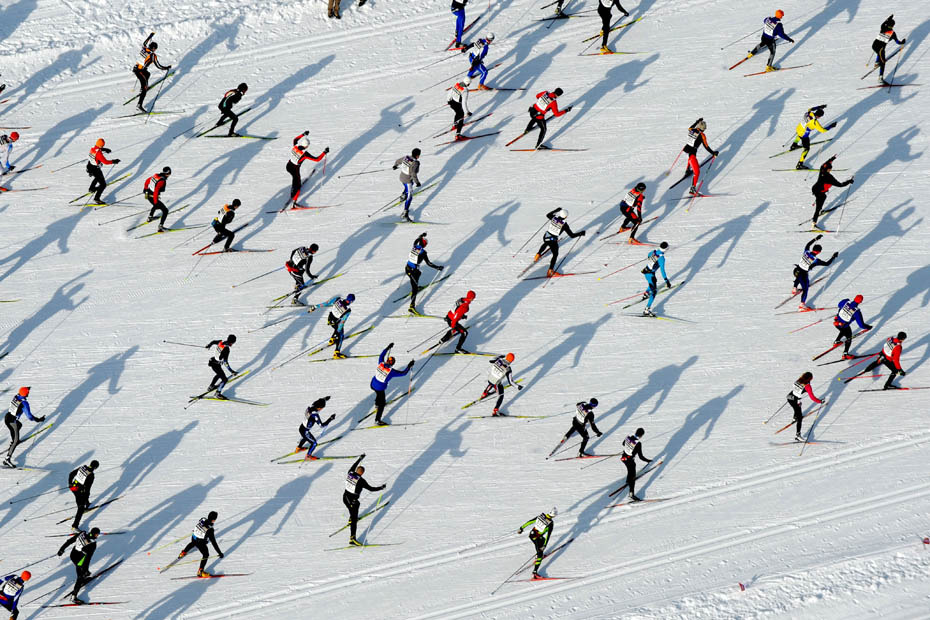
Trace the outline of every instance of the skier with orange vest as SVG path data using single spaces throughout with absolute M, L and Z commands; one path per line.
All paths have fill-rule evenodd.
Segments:
M 303 133 L 294 138 L 289 160 L 286 165 L 286 170 L 290 173 L 292 181 L 289 201 L 285 204 L 285 208 L 297 206 L 302 182 L 300 172 L 300 168 L 303 161 L 310 160 L 317 162 L 321 161 L 329 151 L 329 147 L 326 147 L 319 155 L 315 157 L 305 151 L 309 146 L 309 141 L 307 138 L 309 131 L 304 131 Z
M 90 150 L 86 167 L 87 174 L 93 178 L 87 192 L 93 192 L 94 196 L 93 200 L 95 204 L 104 204 L 102 198 L 102 193 L 107 186 L 107 182 L 101 169 L 101 165 L 111 165 L 120 163 L 120 159 L 116 158 L 112 160 L 108 160 L 105 155 L 111 152 L 109 148 L 105 148 L 105 140 L 101 137 Z
M 845 380 L 846 383 L 873 370 L 883 364 L 890 372 L 883 387 L 884 390 L 895 389 L 903 389 L 898 386 L 892 384 L 896 376 L 906 376 L 906 373 L 901 366 L 900 359 L 903 341 L 907 338 L 907 334 L 901 330 L 896 336 L 890 337 L 885 342 L 881 351 L 877 354 L 877 358 L 872 362 L 861 372 Z
M 625 218 L 617 234 L 630 230 L 629 243 L 634 244 L 638 243 L 635 236 L 642 221 L 642 207 L 645 197 L 646 184 L 642 182 L 638 182 L 634 188 L 629 191 L 619 205 L 621 213 Z
M 171 69 L 171 65 L 162 66 L 157 59 L 156 51 L 158 48 L 158 44 L 152 40 L 155 33 L 153 32 L 144 40 L 140 54 L 143 60 L 139 62 L 133 67 L 132 71 L 139 81 L 140 85 L 140 94 L 138 97 L 137 108 L 142 112 L 147 112 L 143 106 L 143 103 L 148 90 L 150 75 L 148 68 L 151 64 L 161 70 L 166 72 Z
M 545 114 L 552 111 L 552 118 L 561 116 L 571 111 L 572 105 L 561 111 L 558 108 L 557 98 L 563 94 L 562 88 L 557 88 L 552 91 L 542 91 L 536 94 L 536 102 L 528 108 L 530 120 L 523 133 L 524 135 L 537 126 L 540 128 L 540 132 L 535 149 L 548 149 L 552 148 L 542 144 L 547 131 L 546 118 Z
M 398 370 L 394 368 L 396 361 L 394 357 L 389 355 L 394 343 L 392 342 L 383 350 L 379 357 L 379 364 L 374 375 L 371 380 L 370 385 L 371 389 L 375 392 L 375 425 L 388 425 L 381 418 L 386 402 L 385 392 L 387 388 L 389 381 L 397 377 L 405 376 L 411 369 L 414 365 L 414 360 L 410 360 L 404 370 Z
M 170 167 L 165 166 L 161 172 L 157 173 L 146 179 L 144 186 L 144 193 L 146 198 L 152 206 L 146 221 L 151 223 L 156 217 L 156 211 L 160 212 L 161 216 L 158 227 L 158 232 L 165 232 L 164 226 L 168 211 L 167 207 L 160 201 L 161 194 L 165 190 L 167 180 L 171 173 Z

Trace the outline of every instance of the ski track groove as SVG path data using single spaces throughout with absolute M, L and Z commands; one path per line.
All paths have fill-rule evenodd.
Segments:
M 839 507 L 833 507 L 803 515 L 793 515 L 765 528 L 717 537 L 638 559 L 635 567 L 630 561 L 595 571 L 585 577 L 576 578 L 547 590 L 546 595 L 597 583 L 641 570 L 640 561 L 649 569 L 709 551 L 791 532 L 814 524 L 808 520 L 819 517 L 830 520 L 887 505 L 890 499 L 907 493 L 894 502 L 915 498 L 913 490 L 926 489 L 921 495 L 930 495 L 930 481 L 867 499 L 857 500 Z M 244 606 L 240 603 L 230 603 L 185 614 L 183 618 L 227 618 L 247 614 L 360 584 L 367 581 L 411 573 L 452 562 L 457 562 L 518 546 L 525 546 L 525 541 L 521 538 L 494 544 L 477 544 L 398 561 L 329 579 L 299 584 L 266 596 L 263 600 Z M 930 439 L 930 430 L 913 435 L 891 437 L 869 448 L 855 447 L 806 461 L 804 465 L 798 466 L 796 462 L 751 473 L 735 483 L 732 478 L 705 488 L 696 487 L 692 493 L 647 507 L 639 507 L 636 513 L 622 512 L 599 520 L 597 525 L 637 518 L 652 518 L 652 512 L 669 510 L 682 504 L 713 499 L 724 493 L 749 489 L 810 473 L 870 457 L 881 457 L 886 453 L 919 446 Z M 476 602 L 418 616 L 414 620 L 425 620 L 429 618 L 460 618 L 497 609 L 506 605 L 523 603 L 538 598 L 538 594 L 531 591 L 487 599 L 489 607 L 476 611 Z

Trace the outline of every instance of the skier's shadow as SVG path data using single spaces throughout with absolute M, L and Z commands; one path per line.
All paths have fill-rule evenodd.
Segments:
M 844 12 L 848 13 L 847 23 L 851 23 L 858 12 L 860 0 L 829 0 L 820 12 L 809 17 L 804 23 L 794 28 L 785 23 L 785 33 L 797 42 L 786 46 L 787 50 L 779 59 L 776 55 L 776 66 L 785 66 L 784 63 L 797 49 L 801 48 L 806 39 L 811 37 Z M 801 34 L 805 32 L 803 40 Z M 782 45 L 789 42 L 782 41 Z M 767 57 L 767 51 L 763 50 Z
M 703 440 L 707 440 L 713 431 L 717 421 L 727 408 L 731 400 L 741 392 L 745 386 L 741 384 L 732 389 L 725 395 L 714 397 L 687 415 L 681 427 L 668 440 L 662 450 L 650 457 L 655 462 L 661 460 L 665 462 L 657 466 L 640 487 L 640 497 L 662 473 L 662 472 L 700 430 L 704 427 Z M 698 446 L 692 446 L 691 451 L 695 450 Z
M 162 620 L 166 618 L 177 618 L 182 611 L 191 607 L 205 593 L 207 588 L 218 585 L 217 582 L 222 580 L 211 579 L 201 580 L 196 579 L 180 588 L 175 589 L 168 594 L 140 612 L 136 617 L 148 620 Z
M 36 9 L 38 4 L 37 0 L 19 0 L 18 2 L 10 3 L 5 7 L 0 7 L 0 40 L 6 40 L 10 38 L 17 29 L 20 24 L 26 23 L 31 13 Z
M 21 322 L 8 334 L 6 339 L 0 347 L 0 353 L 12 351 L 25 341 L 29 336 L 59 313 L 66 313 L 65 318 L 51 329 L 47 329 L 41 341 L 36 344 L 33 351 L 54 333 L 68 317 L 89 299 L 89 295 L 78 300 L 78 294 L 84 289 L 85 283 L 77 282 L 91 274 L 93 270 L 88 270 L 62 284 L 55 292 L 50 300 L 32 315 Z
M 43 463 L 43 467 L 49 470 L 36 482 L 27 488 L 22 488 L 18 494 L 10 497 L 2 507 L 5 512 L 4 516 L 0 521 L 0 529 L 10 525 L 10 529 L 0 530 L 1 534 L 8 537 L 16 528 L 25 524 L 24 520 L 16 518 L 28 508 L 34 512 L 43 513 L 50 504 L 57 505 L 68 496 L 50 494 L 40 499 L 35 499 L 31 501 L 25 501 L 26 498 L 31 498 L 37 494 L 61 488 L 63 472 L 70 471 L 91 457 L 92 452 L 85 452 L 73 461 L 63 461 L 51 463 Z M 23 453 L 17 453 L 14 458 L 20 458 Z
M 620 411 L 620 416 L 610 427 L 601 429 L 606 437 L 620 430 L 645 403 L 656 397 L 651 409 L 642 415 L 650 415 L 656 412 L 664 403 L 684 373 L 698 361 L 699 356 L 692 356 L 680 364 L 671 364 L 658 369 L 649 374 L 646 383 L 626 398 L 599 416 L 599 421 Z M 592 447 L 601 441 L 595 438 Z M 602 398 L 601 402 L 607 400 Z
M 319 479 L 332 468 L 332 463 L 328 462 L 309 475 L 301 476 L 279 487 L 274 497 L 269 499 L 263 504 L 233 523 L 223 527 L 224 532 L 232 532 L 244 525 L 248 525 L 245 532 L 239 535 L 235 542 L 225 548 L 224 553 L 229 556 L 252 537 L 260 531 L 265 523 L 283 509 L 286 509 L 272 535 L 280 534 L 282 528 L 296 511 L 301 501 L 307 496 L 314 481 Z
M 57 243 L 60 254 L 65 254 L 69 253 L 68 241 L 71 234 L 80 221 L 90 210 L 83 209 L 49 224 L 44 233 L 28 242 L 19 249 L 0 260 L 0 265 L 10 264 L 5 272 L 0 277 L 1 282 L 28 262 L 35 261 L 41 252 L 52 245 Z
M 38 140 L 24 151 L 21 160 L 17 162 L 17 168 L 22 169 L 29 168 L 35 164 L 63 138 L 63 142 L 59 144 L 52 156 L 60 156 L 73 141 L 80 136 L 84 128 L 94 125 L 95 120 L 113 107 L 110 103 L 96 107 L 88 108 L 61 121 L 40 135 Z M 83 158 L 79 164 L 74 165 L 75 175 L 80 176 L 86 176 Z M 29 162 L 25 161 L 26 156 L 31 156 Z
M 0 116 L 7 114 L 14 108 L 23 104 L 28 98 L 32 94 L 48 81 L 54 78 L 69 74 L 73 76 L 78 74 L 82 68 L 91 66 L 101 60 L 101 57 L 90 59 L 82 66 L 81 62 L 93 49 L 93 45 L 88 44 L 79 50 L 73 49 L 61 53 L 55 61 L 44 68 L 32 74 L 30 78 L 18 86 L 8 87 L 3 94 L 5 98 L 13 99 L 5 109 L 0 112 Z

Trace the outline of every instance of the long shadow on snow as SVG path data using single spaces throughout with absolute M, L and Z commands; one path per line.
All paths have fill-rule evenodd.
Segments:
M 698 361 L 698 356 L 692 356 L 680 364 L 669 364 L 650 373 L 643 385 L 623 400 L 599 416 L 600 421 L 615 413 L 621 412 L 620 417 L 608 428 L 604 425 L 600 426 L 605 436 L 611 436 L 631 420 L 634 414 L 651 399 L 655 398 L 654 403 L 649 411 L 642 415 L 651 415 L 659 409 L 670 395 L 674 387 L 686 371 Z M 600 439 L 594 438 L 591 444 L 592 449 L 599 443 Z M 607 399 L 601 396 L 600 401 L 604 403 Z
M 17 164 L 18 168 L 23 169 L 34 165 L 56 145 L 59 141 L 65 138 L 51 156 L 60 156 L 71 144 L 76 138 L 80 137 L 85 128 L 92 126 L 99 117 L 113 107 L 110 103 L 96 107 L 88 108 L 61 121 L 43 133 L 36 142 L 25 150 Z M 83 156 L 70 173 L 70 177 L 86 178 L 89 185 L 91 177 L 86 173 Z M 31 156 L 31 160 L 25 161 L 26 156 Z M 42 172 L 51 172 L 50 168 Z M 79 205 L 74 205 L 75 209 Z
M 664 460 L 663 464 L 657 466 L 653 474 L 647 477 L 643 484 L 639 486 L 640 496 L 673 460 L 701 429 L 704 427 L 703 440 L 708 439 L 712 432 L 717 421 L 727 408 L 731 400 L 743 390 L 744 385 L 740 384 L 732 389 L 725 395 L 714 397 L 686 416 L 681 428 L 669 438 L 662 450 L 650 457 L 653 461 Z M 691 451 L 697 449 L 696 445 L 691 447 Z
M 191 421 L 184 428 L 169 431 L 151 439 L 135 450 L 122 464 L 120 477 L 94 496 L 94 503 L 100 503 L 121 496 L 142 483 L 146 477 L 156 469 L 159 463 L 175 450 L 185 436 L 197 427 L 198 421 Z
M 50 79 L 61 76 L 67 72 L 74 76 L 82 69 L 81 62 L 93 49 L 92 45 L 88 44 L 79 50 L 69 50 L 61 53 L 53 63 L 35 73 L 27 80 L 20 85 L 9 87 L 4 92 L 5 97 L 13 99 L 5 109 L 0 112 L 0 117 L 8 113 L 15 107 L 23 104 L 28 97 L 35 92 Z M 89 61 L 84 66 L 89 66 L 98 61 L 100 57 Z
M 0 40 L 8 40 L 15 32 L 20 24 L 25 23 L 31 13 L 37 8 L 38 0 L 22 0 L 8 5 L 4 8 L 0 7 Z
M 138 613 L 134 618 L 149 620 L 163 620 L 167 618 L 178 618 L 182 612 L 192 606 L 205 593 L 207 588 L 218 585 L 221 580 L 213 579 L 195 579 L 174 590 L 169 594 Z
M 77 282 L 90 274 L 93 270 L 89 270 L 64 283 L 56 290 L 51 299 L 38 310 L 18 324 L 8 335 L 5 342 L 0 347 L 0 353 L 11 351 L 21 344 L 35 331 L 60 312 L 64 312 L 69 315 L 90 298 L 86 296 L 79 300 L 75 299 L 77 295 L 84 287 L 84 283 Z M 67 318 L 67 316 L 51 330 L 46 330 L 40 343 L 45 341 Z
M 22 520 L 17 519 L 22 512 L 28 508 L 36 509 L 38 515 L 55 509 L 59 505 L 74 505 L 70 495 L 65 493 L 65 489 L 57 496 L 50 493 L 45 496 L 28 501 L 23 501 L 40 493 L 62 488 L 62 484 L 68 472 L 87 461 L 93 453 L 88 451 L 71 461 L 62 461 L 51 463 L 43 463 L 43 467 L 48 469 L 41 478 L 28 487 L 22 487 L 18 494 L 11 496 L 2 507 L 5 512 L 4 516 L 0 521 L 0 531 L 8 524 L 12 526 L 9 530 L 1 531 L 5 535 L 9 535 L 15 528 L 23 524 Z M 14 456 L 19 460 L 22 453 L 18 453 Z M 42 522 L 36 521 L 29 525 L 35 525 Z M 43 525 L 50 525 L 47 520 Z
M 314 481 L 323 477 L 332 467 L 332 463 L 327 462 L 310 475 L 301 476 L 279 487 L 274 497 L 230 525 L 224 525 L 223 532 L 231 532 L 248 523 L 246 531 L 239 535 L 235 542 L 225 548 L 225 555 L 230 555 L 243 544 L 260 531 L 265 523 L 284 509 L 286 509 L 272 535 L 278 535 L 284 525 L 296 511 L 301 501 L 307 496 Z M 289 466 L 302 466 L 297 464 Z
M 453 419 L 438 430 L 431 445 L 424 448 L 422 452 L 397 474 L 393 482 L 383 493 L 384 501 L 392 501 L 392 506 L 391 510 L 403 512 L 403 508 L 398 508 L 400 501 L 413 485 L 422 481 L 428 470 L 441 458 L 446 454 L 453 459 L 464 457 L 468 450 L 461 447 L 464 432 L 472 423 L 467 420 L 457 420 Z M 369 529 L 373 530 L 382 519 L 386 518 L 385 510 L 374 514 Z M 441 476 L 441 471 L 420 493 L 425 493 L 433 483 L 437 482 Z
M 766 140 L 763 138 L 744 156 L 743 160 L 737 161 L 736 157 L 749 139 L 758 129 L 768 122 L 768 130 L 764 136 L 768 138 L 775 134 L 780 119 L 783 115 L 785 106 L 788 100 L 795 92 L 794 87 L 783 90 L 778 90 L 757 101 L 751 108 L 755 111 L 747 120 L 728 135 L 726 140 L 718 149 L 721 155 L 718 157 L 719 165 L 712 169 L 715 178 L 720 178 L 722 172 L 727 171 L 729 167 L 738 165 Z
M 839 18 L 843 12 L 848 13 L 847 24 L 852 22 L 858 12 L 860 0 L 829 0 L 820 12 L 810 17 L 797 27 L 792 27 L 789 23 L 785 23 L 785 32 L 797 42 L 793 45 L 786 45 L 787 51 L 780 56 L 776 56 L 776 66 L 783 66 L 785 60 L 789 58 L 796 50 L 800 48 L 806 40 L 828 25 L 835 18 Z M 877 33 L 877 28 L 880 24 L 876 22 L 875 27 Z M 768 58 L 768 52 L 765 50 L 765 58 Z M 802 33 L 805 34 L 802 40 Z
M 65 254 L 69 253 L 68 242 L 70 235 L 81 219 L 91 211 L 82 209 L 79 211 L 49 224 L 44 233 L 34 238 L 13 253 L 8 255 L 0 260 L 0 266 L 12 263 L 0 277 L 0 281 L 5 279 L 26 264 L 35 262 L 41 252 L 56 243 L 60 254 Z M 52 255 L 41 257 L 46 259 Z

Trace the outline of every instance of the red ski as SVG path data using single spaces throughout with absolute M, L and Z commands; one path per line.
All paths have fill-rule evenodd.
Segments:
M 455 139 L 450 141 L 444 142 L 435 145 L 433 146 L 438 146 L 462 142 L 479 138 L 491 136 L 501 133 L 500 131 L 495 131 L 497 132 L 493 132 L 471 136 L 466 136 L 462 135 Z
M 227 577 L 242 576 L 247 576 L 253 573 L 225 573 L 223 574 L 212 574 L 208 576 L 201 577 L 196 575 L 192 576 L 176 577 L 171 579 L 176 580 L 205 579 L 211 579 Z
M 746 77 L 765 74 L 768 73 L 776 73 L 780 71 L 788 70 L 806 67 L 811 65 L 814 63 L 808 63 L 808 64 L 796 66 L 777 68 L 773 71 L 765 71 L 757 72 L 743 75 Z
M 799 314 L 809 312 L 814 312 L 826 310 L 832 310 L 832 308 L 824 308 L 808 308 L 804 310 L 800 310 L 777 313 L 776 312 L 776 316 L 782 315 L 795 314 Z
M 732 70 L 753 56 L 749 55 L 744 58 L 728 68 L 728 70 Z
M 580 152 L 590 150 L 586 148 L 582 149 L 549 148 L 535 148 L 533 149 L 509 149 L 513 152 L 538 152 L 543 151 L 566 152 Z
M 834 350 L 843 344 L 842 342 L 834 344 L 829 348 L 823 352 L 813 357 L 811 361 L 815 361 L 820 358 Z M 856 333 L 851 336 L 850 340 L 854 339 L 868 331 L 863 329 Z
M 790 297 L 786 299 L 773 308 L 777 309 L 798 295 L 801 291 L 797 291 L 792 293 Z M 825 276 L 821 276 L 813 281 L 809 282 L 809 286 L 810 286 L 823 280 L 827 277 Z
M 859 392 L 882 392 L 886 391 L 890 392 L 893 391 L 916 390 L 930 389 L 930 387 L 893 387 L 886 389 L 882 388 L 866 389 L 859 390 Z
M 488 117 L 494 113 L 489 113 L 473 119 L 463 123 L 463 126 L 467 126 L 471 124 L 475 123 Z M 449 129 L 441 132 L 430 137 L 434 139 L 442 137 L 445 134 L 455 130 L 455 124 Z
M 793 419 L 790 423 L 775 431 L 775 434 L 778 434 L 796 424 L 796 423 Z M 802 416 L 802 420 L 807 417 L 820 410 L 819 408 L 813 410 Z
M 471 29 L 475 24 L 483 16 L 483 12 L 470 23 L 466 25 L 463 29 L 462 33 L 463 35 Z M 464 49 L 464 46 L 460 47 L 453 47 L 456 41 L 454 37 L 453 39 L 447 47 L 445 51 L 458 50 Z
M 523 281 L 535 280 L 540 279 L 547 279 L 579 275 L 595 273 L 596 271 L 590 271 L 570 273 L 557 273 L 550 276 L 546 275 L 523 278 Z

